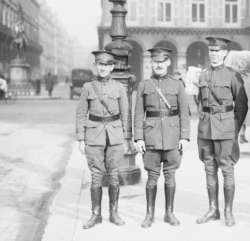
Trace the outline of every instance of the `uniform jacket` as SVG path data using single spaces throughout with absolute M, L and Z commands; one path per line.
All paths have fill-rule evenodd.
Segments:
M 246 116 L 248 108 L 248 101 L 244 86 L 243 81 L 239 73 L 232 69 L 223 65 L 212 69 L 212 67 L 202 72 L 199 79 L 199 94 L 202 106 L 221 106 L 214 98 L 210 93 L 208 86 L 208 81 L 212 80 L 212 84 L 214 91 L 218 97 L 223 102 L 223 106 L 227 106 L 234 105 L 234 110 L 228 112 L 222 113 L 215 113 L 215 114 L 204 112 L 200 112 L 198 130 L 198 137 L 205 139 L 216 140 L 231 139 L 237 137 L 240 129 Z
M 129 130 L 128 115 L 129 112 L 128 107 L 128 101 L 126 92 L 124 86 L 119 82 L 109 77 L 104 80 L 106 81 L 93 80 L 97 88 L 105 101 L 114 114 L 120 113 L 121 118 L 117 120 L 110 122 L 105 123 L 101 122 L 92 121 L 88 119 L 88 115 L 91 114 L 97 116 L 111 116 L 99 100 L 92 87 L 90 82 L 85 83 L 82 89 L 78 107 L 76 111 L 76 140 L 84 140 L 86 145 L 106 145 L 107 134 L 111 145 L 121 144 L 124 142 L 124 138 L 131 138 L 131 130 Z
M 189 139 L 190 133 L 190 125 L 187 96 L 185 92 L 183 83 L 173 77 L 168 75 L 162 79 L 158 79 L 152 78 L 156 86 L 158 86 L 173 109 L 179 109 L 179 115 L 169 117 L 167 116 L 163 118 L 157 117 L 151 117 L 145 118 L 145 111 L 153 111 L 166 110 L 167 108 L 164 102 L 162 101 L 154 87 L 150 84 L 149 80 L 147 80 L 140 82 L 137 93 L 134 120 L 134 137 L 135 141 L 144 139 L 147 149 L 169 150 L 178 147 L 180 139 Z

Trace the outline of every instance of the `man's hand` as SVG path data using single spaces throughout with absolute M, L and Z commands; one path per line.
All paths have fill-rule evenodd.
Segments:
M 184 139 L 181 139 L 179 142 L 179 150 L 183 152 L 187 150 L 188 144 L 188 140 Z
M 136 143 L 137 151 L 142 154 L 144 154 L 146 151 L 145 142 L 142 140 L 138 140 Z
M 84 156 L 85 152 L 85 144 L 83 140 L 82 140 L 80 141 L 79 142 L 79 150 Z

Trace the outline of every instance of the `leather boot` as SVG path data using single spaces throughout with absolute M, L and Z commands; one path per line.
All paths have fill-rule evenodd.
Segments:
M 109 192 L 110 208 L 110 212 L 109 221 L 114 224 L 120 226 L 125 224 L 125 223 L 119 216 L 117 212 L 118 207 L 119 191 L 119 186 L 117 186 L 109 185 Z
M 157 190 L 157 186 L 154 186 L 156 187 L 146 188 L 146 195 L 147 209 L 147 213 L 145 218 L 141 225 L 141 227 L 146 228 L 150 227 L 154 221 L 154 220 L 155 202 Z
M 177 219 L 173 213 L 173 208 L 175 192 L 176 187 L 174 186 L 167 186 L 166 183 L 164 187 L 165 193 L 165 212 L 164 221 L 168 223 L 173 226 L 177 226 L 180 225 L 180 221 Z
M 197 224 L 202 224 L 207 222 L 210 220 L 216 220 L 220 219 L 219 205 L 218 202 L 218 191 L 219 189 L 218 184 L 214 186 L 207 189 L 208 190 L 209 204 L 209 211 L 201 218 L 197 219 Z
M 237 223 L 236 222 L 233 216 L 232 211 L 233 202 L 235 190 L 235 186 L 234 185 L 229 189 L 228 189 L 224 187 L 224 191 L 225 207 L 224 211 L 225 221 L 226 226 L 231 227 L 229 226 L 233 226 Z
M 83 229 L 88 229 L 93 227 L 94 225 L 102 222 L 101 209 L 102 191 L 102 187 L 98 187 L 100 188 L 91 189 L 90 191 L 91 191 L 92 210 L 92 215 L 88 222 L 87 223 L 83 225 Z

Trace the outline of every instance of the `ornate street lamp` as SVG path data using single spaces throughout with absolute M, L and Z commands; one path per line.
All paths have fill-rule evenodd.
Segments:
M 125 87 L 127 92 L 129 103 L 129 110 L 130 108 L 129 117 L 130 126 L 132 134 L 132 97 L 133 85 L 135 82 L 135 76 L 130 74 L 129 71 L 131 68 L 128 64 L 128 59 L 132 46 L 126 41 L 127 33 L 125 18 L 127 11 L 124 7 L 126 0 L 108 0 L 113 3 L 113 7 L 110 11 L 112 15 L 112 22 L 110 32 L 110 34 L 112 41 L 105 46 L 105 50 L 113 52 L 117 55 L 115 68 L 112 74 L 113 78 L 121 82 Z M 119 170 L 120 174 L 120 184 L 125 185 L 131 184 L 135 184 L 139 182 L 141 177 L 141 172 L 139 167 L 135 165 L 135 156 L 137 153 L 135 149 L 134 145 L 132 141 L 132 137 L 128 140 L 126 140 L 125 147 L 126 147 L 125 156 L 125 162 L 122 162 Z

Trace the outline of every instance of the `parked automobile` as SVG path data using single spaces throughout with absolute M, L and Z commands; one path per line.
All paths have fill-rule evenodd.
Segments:
M 73 99 L 75 95 L 78 96 L 80 96 L 81 92 L 81 89 L 84 83 L 89 81 L 92 79 L 93 75 L 92 71 L 89 69 L 72 69 L 71 74 L 71 79 L 69 84 L 70 88 L 70 99 Z

